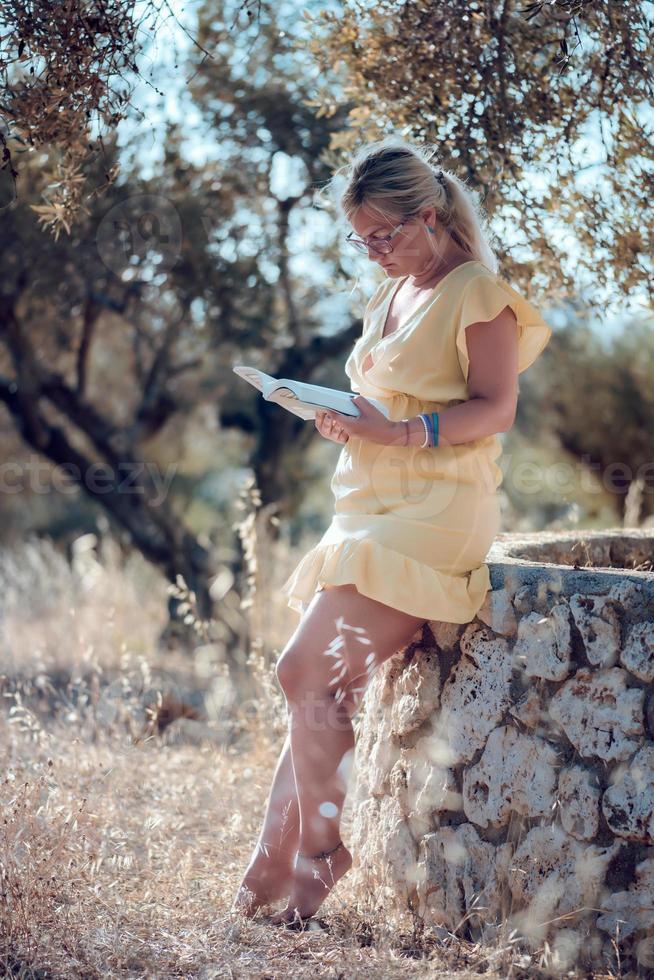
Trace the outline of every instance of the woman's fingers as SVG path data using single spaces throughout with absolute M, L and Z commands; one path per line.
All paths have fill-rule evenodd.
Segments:
M 336 431 L 336 427 L 333 418 L 328 418 L 328 417 L 326 412 L 317 413 L 317 423 L 320 433 L 326 436 L 332 436 Z
M 315 422 L 316 427 L 324 437 L 337 442 L 346 442 L 349 436 L 340 423 L 332 417 L 327 418 L 327 413 L 321 410 L 317 410 Z

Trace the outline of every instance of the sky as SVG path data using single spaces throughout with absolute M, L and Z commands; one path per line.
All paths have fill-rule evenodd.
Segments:
M 139 112 L 119 124 L 118 145 L 124 148 L 138 133 L 138 159 L 131 157 L 129 166 L 136 167 L 146 179 L 153 176 L 162 158 L 164 126 L 167 120 L 185 124 L 185 132 L 193 135 L 185 141 L 185 152 L 190 162 L 200 165 L 220 156 L 220 144 L 204 126 L 201 115 L 186 90 L 187 81 L 204 55 L 193 43 L 196 15 L 200 4 L 195 0 L 169 0 L 169 9 L 162 6 L 157 28 L 146 50 L 138 59 L 141 79 L 133 90 L 131 101 Z M 330 231 L 331 218 L 315 210 L 310 213 L 310 220 L 300 220 L 297 229 L 298 238 L 291 263 L 291 272 L 297 276 L 310 275 L 316 283 L 327 282 L 329 270 L 321 270 L 312 253 L 312 243 Z M 644 290 L 628 302 L 608 291 L 603 298 L 604 316 L 600 322 L 590 322 L 593 329 L 607 340 L 623 331 L 625 320 L 646 308 L 647 298 Z M 304 166 L 299 160 L 278 152 L 272 162 L 271 195 L 282 198 L 303 187 Z M 379 278 L 367 258 L 352 251 L 345 255 L 343 265 L 367 292 L 372 292 Z M 557 227 L 551 216 L 552 239 L 562 251 L 562 262 L 573 268 L 578 246 L 574 233 L 565 227 Z M 337 328 L 347 318 L 349 299 L 347 292 L 331 301 L 325 297 L 324 311 L 327 332 Z M 331 0 L 310 0 L 301 4 L 280 0 L 279 10 L 290 15 L 298 30 L 305 29 L 301 19 L 294 15 L 300 10 L 339 9 Z M 585 168 L 594 161 L 601 165 L 602 146 L 590 130 L 579 150 Z M 534 173 L 529 179 L 545 193 L 550 193 L 547 174 Z M 589 168 L 583 172 L 585 181 L 597 181 L 597 170 Z M 591 278 L 586 285 L 596 292 L 598 288 Z M 234 33 L 246 20 L 243 13 Z M 136 3 L 135 11 L 143 10 L 143 3 Z M 504 230 L 498 221 L 496 229 L 500 235 Z M 507 223 L 506 233 L 511 234 Z

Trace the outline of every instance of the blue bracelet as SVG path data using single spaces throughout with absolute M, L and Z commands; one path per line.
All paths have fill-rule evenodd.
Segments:
M 420 417 L 425 425 L 427 431 L 428 441 L 427 443 L 433 447 L 438 445 L 439 432 L 438 427 L 438 413 L 422 413 Z
M 429 413 L 421 413 L 420 417 L 423 421 L 425 427 L 426 439 L 424 446 L 433 446 L 433 436 L 432 421 Z

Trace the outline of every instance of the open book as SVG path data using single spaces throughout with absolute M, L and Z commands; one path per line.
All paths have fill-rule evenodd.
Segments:
M 290 412 L 305 420 L 315 419 L 317 408 L 330 409 L 357 418 L 361 413 L 353 401 L 355 395 L 353 393 L 288 379 L 277 379 L 253 367 L 239 365 L 233 367 L 233 371 L 260 391 L 265 400 L 278 404 Z M 366 399 L 388 418 L 390 409 L 381 402 L 372 398 Z

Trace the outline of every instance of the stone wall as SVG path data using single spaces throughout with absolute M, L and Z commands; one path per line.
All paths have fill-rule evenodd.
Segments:
M 355 885 L 376 901 L 414 912 L 426 926 L 484 942 L 515 930 L 525 949 L 536 951 L 548 941 L 555 965 L 601 968 L 615 962 L 615 941 L 625 967 L 654 972 L 654 542 L 654 531 L 617 531 L 574 534 L 499 535 L 488 557 L 492 589 L 476 620 L 466 625 L 431 622 L 373 675 L 357 719 L 357 743 L 350 786 Z

